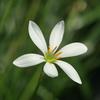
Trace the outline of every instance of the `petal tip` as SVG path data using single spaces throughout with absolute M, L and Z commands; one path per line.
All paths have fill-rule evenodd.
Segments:
M 54 76 L 50 76 L 51 78 L 55 78 L 58 77 L 58 74 Z
M 46 73 L 45 69 L 43 69 L 46 75 L 47 75 L 52 78 L 54 78 L 58 77 L 58 72 L 52 74 L 48 73 Z
M 15 65 L 15 61 L 13 61 L 13 65 Z
M 87 46 L 84 44 L 82 44 L 84 49 L 83 48 L 84 52 L 82 53 L 86 53 L 88 50 Z
M 30 29 L 31 25 L 32 27 L 32 22 L 33 21 L 29 20 L 29 24 L 28 28 Z
M 88 50 L 87 46 L 85 46 L 85 50 L 87 53 Z
M 76 82 L 81 85 L 82 85 L 82 83 L 81 79 L 79 79 L 74 82 Z
M 20 61 L 17 59 L 19 58 L 15 59 L 13 62 L 13 66 L 14 65 L 17 67 L 26 67 L 22 65 L 21 65 Z
M 87 52 L 88 49 L 86 45 L 82 43 L 78 43 L 78 42 L 76 43 L 83 47 L 85 52 Z
M 31 20 L 29 20 L 29 23 L 34 22 Z
M 82 81 L 80 81 L 82 80 L 78 81 L 79 84 L 82 85 Z
M 62 21 L 58 22 L 64 25 L 64 20 L 60 20 Z
M 29 21 L 29 25 L 34 25 L 36 23 L 34 21 L 30 20 Z
M 13 61 L 13 65 L 18 66 L 16 67 L 21 67 L 19 63 L 15 60 Z
M 17 62 L 16 61 L 15 59 L 13 62 L 13 65 L 18 66 Z
M 55 75 L 55 77 L 58 77 L 58 71 Z

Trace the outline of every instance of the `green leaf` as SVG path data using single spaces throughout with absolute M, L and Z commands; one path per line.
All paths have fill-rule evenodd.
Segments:
M 38 66 L 38 68 L 34 74 L 33 75 L 31 79 L 24 90 L 23 91 L 23 92 L 19 100 L 30 100 L 30 99 L 35 92 L 38 86 L 40 79 L 42 71 L 42 67 Z

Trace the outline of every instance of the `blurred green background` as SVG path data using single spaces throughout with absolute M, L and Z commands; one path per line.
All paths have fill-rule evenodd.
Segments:
M 0 100 L 100 100 L 100 45 L 100 0 L 44 0 L 0 0 Z M 76 42 L 76 41 L 85 43 L 89 49 L 87 53 L 83 55 L 76 57 L 69 58 L 63 59 L 73 65 L 74 67 L 78 72 L 82 80 L 83 84 L 81 85 L 78 84 L 74 82 L 61 70 L 57 67 L 59 71 L 59 77 L 55 78 L 54 79 L 49 77 L 44 74 L 42 78 L 40 77 L 41 75 L 41 70 L 44 65 L 45 64 L 41 64 L 33 67 L 25 68 L 22 69 L 15 66 L 12 63 L 15 58 L 25 54 L 34 52 L 35 53 L 41 53 L 38 48 L 34 45 L 30 38 L 28 34 L 28 26 L 29 20 L 32 20 L 36 22 L 40 27 L 43 32 L 46 39 L 46 41 L 48 41 L 50 33 L 55 24 L 61 20 L 65 20 L 65 32 L 63 41 L 61 47 L 69 43 Z

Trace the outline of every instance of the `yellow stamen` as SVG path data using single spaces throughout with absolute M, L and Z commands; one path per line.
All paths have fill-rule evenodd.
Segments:
M 55 49 L 50 49 L 53 47 L 49 46 L 48 50 L 49 54 L 50 52 L 54 53 L 57 47 L 53 48 Z
M 50 53 L 52 51 L 50 47 L 49 46 L 48 51 Z
M 56 57 L 60 55 L 60 54 L 63 52 L 59 51 L 55 54 Z
M 55 59 L 57 60 L 62 59 L 60 58 L 62 57 L 58 57 L 58 58 Z
M 52 51 L 53 52 L 55 52 L 56 48 L 57 50 L 57 45 Z

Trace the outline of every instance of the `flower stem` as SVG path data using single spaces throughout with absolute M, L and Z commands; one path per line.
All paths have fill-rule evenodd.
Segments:
M 39 66 L 37 70 L 34 74 L 29 82 L 26 87 L 19 100 L 30 100 L 30 99 L 34 93 L 35 93 L 37 88 L 38 88 L 41 76 L 42 71 L 42 67 Z

